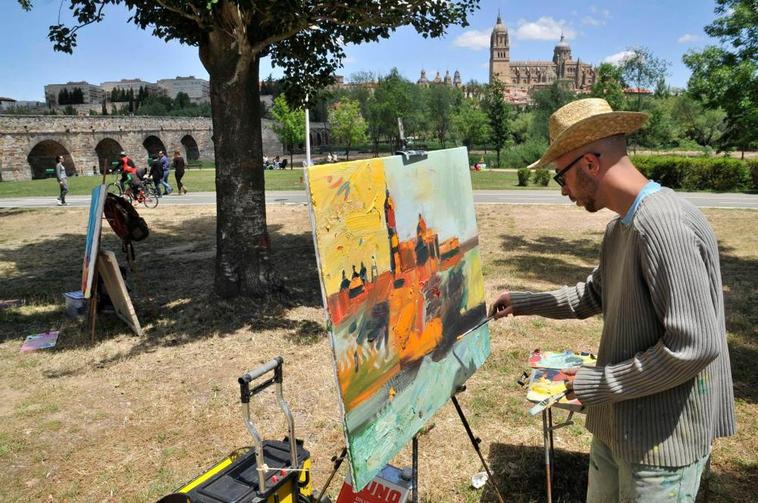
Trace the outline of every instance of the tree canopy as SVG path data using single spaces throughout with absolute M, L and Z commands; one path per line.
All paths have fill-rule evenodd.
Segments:
M 280 289 L 282 283 L 267 261 L 270 243 L 266 225 L 265 182 L 262 163 L 263 151 L 259 83 L 260 58 L 270 55 L 272 64 L 284 70 L 283 90 L 290 104 L 298 106 L 331 81 L 335 72 L 341 66 L 345 45 L 385 39 L 398 27 L 412 26 L 424 37 L 440 37 L 451 24 L 467 25 L 467 17 L 478 7 L 478 0 L 378 0 L 370 2 L 348 2 L 333 0 L 270 0 L 263 2 L 244 0 L 62 0 L 70 6 L 76 25 L 53 24 L 48 35 L 56 50 L 71 53 L 76 46 L 79 29 L 104 19 L 106 7 L 119 4 L 130 8 L 131 22 L 165 40 L 176 40 L 199 48 L 199 58 L 209 74 L 216 168 L 217 214 L 217 244 L 215 290 L 222 297 L 245 295 L 262 296 Z M 31 9 L 32 0 L 18 0 L 22 8 Z
M 683 57 L 683 61 L 693 72 L 688 83 L 688 93 L 705 104 L 707 108 L 714 110 L 720 108 L 726 113 L 726 130 L 721 137 L 721 148 L 737 147 L 743 150 L 758 146 L 758 11 L 755 0 L 717 0 L 715 11 L 718 17 L 709 25 L 705 27 L 706 33 L 717 38 L 722 42 L 721 46 L 709 46 L 699 52 L 691 51 Z
M 345 151 L 346 160 L 349 159 L 350 148 L 355 145 L 366 141 L 367 124 L 360 112 L 360 106 L 358 101 L 346 99 L 336 102 L 329 112 L 329 119 L 331 138 L 334 143 L 345 146 L 346 152 Z

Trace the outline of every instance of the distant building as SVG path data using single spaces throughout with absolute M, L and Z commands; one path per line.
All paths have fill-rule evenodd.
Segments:
M 85 81 L 80 82 L 69 82 L 65 84 L 49 84 L 44 86 L 45 99 L 47 104 L 51 106 L 56 106 L 60 105 L 58 99 L 62 91 L 66 91 L 70 95 L 74 93 L 78 88 L 82 93 L 82 104 L 100 104 L 105 98 L 105 92 L 99 86 L 91 84 Z
M 12 98 L 4 97 L 0 97 L 0 112 L 16 109 L 24 109 L 30 113 L 41 110 L 46 110 L 47 106 L 45 102 L 24 100 L 16 100 Z
M 210 101 L 210 90 L 209 81 L 203 79 L 199 79 L 192 76 L 184 77 L 178 76 L 173 79 L 161 79 L 157 81 L 157 85 L 163 89 L 167 95 L 173 99 L 181 92 L 187 94 L 193 103 L 201 103 Z
M 427 87 L 432 84 L 442 84 L 457 88 L 463 88 L 460 73 L 457 69 L 452 78 L 447 70 L 443 79 L 438 70 L 434 78 L 431 82 L 427 78 L 425 69 L 422 69 L 419 78 L 416 83 L 420 86 Z
M 6 110 L 11 108 L 15 108 L 16 104 L 16 100 L 11 98 L 5 97 L 0 97 L 0 110 Z
M 550 86 L 557 81 L 564 83 L 568 88 L 576 92 L 589 92 L 596 79 L 595 69 L 591 65 L 572 58 L 570 46 L 563 35 L 554 49 L 552 61 L 511 61 L 510 54 L 509 34 L 499 15 L 491 34 L 490 48 L 489 79 L 490 83 L 496 80 L 502 82 L 505 87 L 505 97 L 507 101 L 517 104 L 527 104 L 529 100 L 529 94 L 532 90 Z
M 118 81 L 109 81 L 100 83 L 100 88 L 109 95 L 115 89 L 119 89 L 123 91 L 131 91 L 136 95 L 142 87 L 148 95 L 165 95 L 164 89 L 157 84 L 137 79 L 122 79 Z

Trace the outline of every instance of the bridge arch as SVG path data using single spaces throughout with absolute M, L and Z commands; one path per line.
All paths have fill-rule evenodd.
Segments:
M 36 143 L 27 156 L 27 161 L 31 169 L 32 179 L 47 178 L 49 175 L 47 170 L 54 169 L 57 163 L 56 158 L 60 155 L 64 156 L 64 165 L 66 169 L 66 173 L 70 176 L 76 173 L 76 168 L 72 158 L 68 149 L 56 140 L 47 139 Z
M 110 171 L 113 162 L 119 161 L 119 153 L 124 150 L 121 144 L 112 138 L 104 138 L 96 145 L 95 150 L 97 155 L 99 171 L 102 174 Z
M 148 135 L 143 141 L 143 146 L 146 150 L 149 156 L 154 156 L 160 151 L 166 152 L 166 148 L 162 140 L 158 136 L 152 135 Z
M 197 143 L 195 139 L 190 135 L 188 134 L 181 138 L 181 143 L 184 147 L 185 151 L 185 159 L 188 161 L 194 161 L 199 160 L 200 156 L 199 148 Z

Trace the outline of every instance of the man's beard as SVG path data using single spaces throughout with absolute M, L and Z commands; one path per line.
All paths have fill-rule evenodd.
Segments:
M 597 203 L 595 197 L 598 185 L 597 181 L 581 169 L 577 171 L 577 184 L 580 191 L 580 195 L 583 200 L 583 205 L 586 210 L 591 213 L 597 212 L 600 208 L 597 207 Z

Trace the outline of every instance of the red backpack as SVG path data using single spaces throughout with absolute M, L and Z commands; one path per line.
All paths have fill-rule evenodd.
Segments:
M 106 218 L 114 232 L 121 238 L 125 246 L 134 241 L 141 241 L 148 237 L 149 233 L 148 227 L 144 219 L 140 217 L 137 211 L 132 204 L 121 197 L 108 193 L 106 199 L 104 206 L 104 213 Z

